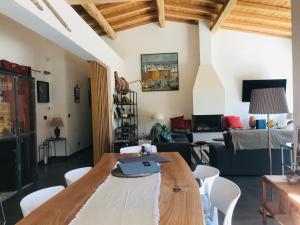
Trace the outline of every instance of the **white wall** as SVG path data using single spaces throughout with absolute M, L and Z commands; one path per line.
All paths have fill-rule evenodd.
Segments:
M 65 126 L 61 128 L 61 136 L 67 137 L 68 141 L 68 154 L 72 153 L 77 150 L 85 147 L 91 145 L 90 134 L 87 126 L 90 126 L 90 117 L 88 105 L 87 92 L 88 90 L 87 85 L 88 73 L 87 63 L 74 56 L 70 56 L 70 54 L 66 54 L 65 50 L 52 43 L 35 33 L 20 25 L 8 18 L 0 14 L 0 25 L 1 29 L 0 36 L 0 59 L 5 59 L 22 65 L 26 65 L 41 71 L 46 70 L 51 72 L 51 75 L 44 75 L 40 73 L 33 72 L 33 76 L 37 80 L 42 80 L 50 83 L 50 103 L 36 103 L 37 140 L 38 145 L 53 134 L 53 128 L 49 126 L 50 121 L 53 116 L 62 116 Z M 74 83 L 78 81 L 82 88 L 81 92 L 82 102 L 74 107 L 73 94 Z M 81 136 L 77 134 L 76 125 L 81 127 L 83 131 Z M 57 149 L 60 156 L 65 153 L 60 144 Z M 67 117 L 68 113 L 71 113 L 71 119 Z M 44 116 L 48 116 L 48 120 L 44 120 Z M 77 144 L 77 142 L 83 143 L 79 146 Z M 82 118 L 80 121 L 78 118 Z
M 83 148 L 90 146 L 92 142 L 92 131 L 91 112 L 91 108 L 89 104 L 89 95 L 88 93 L 89 89 L 88 76 L 89 64 L 70 54 L 65 53 L 67 81 L 66 82 L 66 97 L 67 107 L 66 116 L 71 115 L 67 118 L 68 122 L 68 131 L 69 149 L 69 153 L 75 152 Z M 80 88 L 80 103 L 74 103 L 74 88 L 77 84 Z
M 234 31 L 224 30 L 221 29 L 213 35 L 213 64 L 225 88 L 225 114 L 241 116 L 246 127 L 248 126 L 248 122 L 249 116 L 248 111 L 249 107 L 249 103 L 243 103 L 241 99 L 242 97 L 242 80 L 249 79 L 287 79 L 287 98 L 290 111 L 293 111 L 293 94 L 292 71 L 292 44 L 290 39 L 286 39 L 253 34 Z M 257 114 L 257 118 L 262 117 Z M 280 119 L 278 117 L 271 117 L 273 118 Z
M 150 24 L 125 31 L 119 32 L 116 40 L 104 39 L 124 60 L 126 74 L 119 74 L 126 77 L 129 82 L 141 79 L 141 54 L 152 53 L 161 53 L 178 52 L 179 72 L 179 91 L 149 92 L 141 92 L 141 85 L 138 83 L 131 84 L 130 88 L 138 92 L 139 127 L 139 133 L 143 133 L 148 134 L 153 123 L 151 115 L 157 112 L 164 114 L 165 118 L 164 124 L 169 124 L 169 118 L 177 115 L 184 114 L 186 118 L 191 118 L 192 112 L 192 91 L 199 63 L 199 50 L 198 27 L 194 25 L 171 22 L 167 22 L 166 27 L 162 29 L 155 23 Z

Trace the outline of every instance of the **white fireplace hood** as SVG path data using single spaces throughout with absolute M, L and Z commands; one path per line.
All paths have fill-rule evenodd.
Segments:
M 225 90 L 223 85 L 211 62 L 211 32 L 204 22 L 199 22 L 199 31 L 200 61 L 200 65 L 197 74 L 193 89 L 193 115 L 205 115 L 224 114 L 225 110 Z

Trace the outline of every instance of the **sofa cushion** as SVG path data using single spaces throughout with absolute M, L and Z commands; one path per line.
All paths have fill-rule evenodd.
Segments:
M 183 116 L 175 117 L 170 119 L 171 121 L 171 128 L 172 130 L 177 128 L 178 129 L 185 129 L 185 127 L 184 116 L 182 115 Z

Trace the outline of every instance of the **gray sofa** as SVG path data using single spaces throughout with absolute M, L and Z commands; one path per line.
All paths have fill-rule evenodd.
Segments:
M 222 176 L 259 176 L 269 174 L 269 149 L 254 149 L 240 150 L 234 151 L 233 148 L 226 147 L 223 143 L 211 143 L 209 147 L 209 154 L 210 162 L 211 166 L 215 167 L 219 169 Z M 272 149 L 273 174 L 281 174 L 281 153 L 280 149 Z M 284 159 L 286 164 L 290 164 L 290 151 L 284 151 Z

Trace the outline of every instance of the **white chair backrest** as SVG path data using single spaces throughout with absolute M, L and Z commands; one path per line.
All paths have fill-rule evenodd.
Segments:
M 24 218 L 26 216 L 34 210 L 53 197 L 63 190 L 64 190 L 64 186 L 54 186 L 52 187 L 51 187 L 39 190 L 32 193 L 26 196 L 21 200 L 20 205 Z
M 223 225 L 231 225 L 232 223 L 232 217 L 235 206 L 241 194 L 241 191 L 239 187 L 233 182 L 225 178 L 221 177 L 217 177 L 214 181 L 212 187 L 210 197 L 210 201 L 211 205 L 214 209 L 211 215 L 214 224 L 219 224 L 216 222 L 218 219 L 217 210 L 220 210 L 225 216 L 224 220 Z
M 216 168 L 209 166 L 202 165 L 198 165 L 194 171 L 193 172 L 193 176 L 201 181 L 201 185 L 204 187 L 205 195 L 206 193 L 209 198 L 210 194 L 212 185 L 216 177 L 218 177 L 220 173 L 220 171 Z
M 78 168 L 70 171 L 66 173 L 64 174 L 66 175 L 64 175 L 67 186 L 71 185 L 73 183 L 79 179 L 91 170 L 92 167 L 81 167 L 83 168 Z
M 138 146 L 134 146 L 124 147 L 120 149 L 120 153 L 123 154 L 135 153 L 139 153 L 141 149 L 141 147 L 139 144 Z M 155 145 L 151 145 L 151 149 L 152 153 L 156 153 L 157 151 L 157 147 Z
M 0 225 L 5 225 L 6 223 L 6 221 L 4 212 L 3 205 L 1 199 L 0 200 Z

